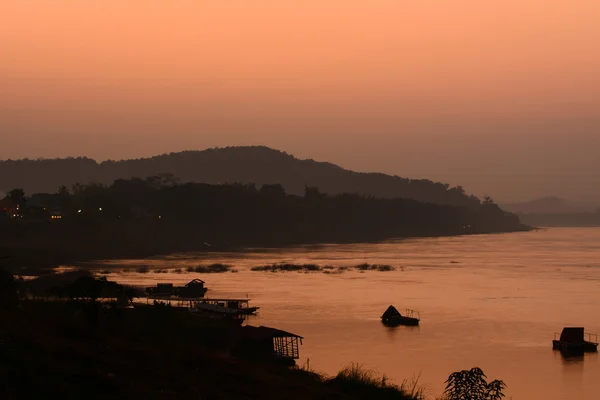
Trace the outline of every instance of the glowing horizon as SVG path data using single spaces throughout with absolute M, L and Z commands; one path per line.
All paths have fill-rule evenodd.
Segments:
M 0 122 L 3 145 L 0 158 L 87 156 L 100 160 L 142 157 L 173 151 L 232 145 L 264 144 L 306 158 L 333 162 L 351 169 L 446 180 L 478 194 L 487 193 L 499 198 L 525 199 L 548 194 L 600 200 L 597 171 L 600 165 L 594 150 L 600 147 L 600 52 L 599 3 L 593 0 L 536 0 L 495 2 L 434 0 L 427 2 L 310 0 L 292 4 L 271 0 L 216 2 L 181 0 L 171 2 L 131 0 L 85 4 L 62 0 L 52 1 L 31 0 L 3 5 L 0 29 Z M 528 177 L 543 176 L 532 184 Z

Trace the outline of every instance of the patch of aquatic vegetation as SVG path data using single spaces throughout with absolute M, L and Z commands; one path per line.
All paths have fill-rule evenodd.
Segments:
M 125 268 L 121 271 L 124 273 L 141 273 L 143 274 L 148 273 L 150 272 L 150 268 L 148 266 L 144 265 L 140 266 L 128 268 Z
M 213 273 L 238 272 L 232 266 L 218 263 L 207 265 L 202 265 L 192 266 L 185 268 L 153 268 L 146 265 L 125 268 L 121 271 L 124 273 L 136 273 L 143 274 L 151 272 L 157 274 L 176 273 L 174 274 L 195 273 Z M 100 272 L 104 274 L 104 271 Z
M 234 271 L 231 266 L 219 263 L 208 265 L 201 265 L 193 267 L 188 267 L 187 270 L 188 273 L 222 273 L 227 272 Z
M 154 269 L 153 272 L 156 273 L 167 273 L 170 271 L 167 269 L 162 269 L 158 268 L 160 269 Z
M 369 271 L 384 272 L 395 271 L 397 268 L 393 266 L 384 264 L 372 264 L 364 263 L 351 266 L 340 266 L 309 264 L 278 263 L 251 267 L 251 271 L 260 272 L 286 272 L 309 273 L 319 272 L 326 274 L 340 274 L 349 271 L 354 271 L 365 272 Z M 204 265 L 190 266 L 186 268 L 155 268 L 145 265 L 135 267 L 123 268 L 122 273 L 136 273 L 143 274 L 151 272 L 157 274 L 172 273 L 176 274 L 197 273 L 224 273 L 226 272 L 235 273 L 239 272 L 230 265 L 218 263 L 208 265 Z M 108 269 L 100 273 L 108 273 Z M 403 266 L 399 268 L 403 271 Z
M 273 265 L 258 266 L 250 268 L 253 271 L 276 272 L 285 272 L 296 271 L 305 272 L 316 272 L 321 271 L 324 269 L 318 265 L 314 264 L 271 264 Z
M 379 264 L 369 264 L 365 263 L 352 266 L 321 266 L 314 264 L 295 264 L 284 263 L 280 264 L 275 264 L 251 267 L 251 271 L 270 272 L 321 272 L 327 274 L 339 274 L 351 270 L 355 270 L 363 272 L 368 271 L 375 271 L 384 272 L 393 271 L 397 268 L 389 265 Z
M 352 268 L 354 268 L 360 271 L 375 271 L 386 272 L 395 270 L 395 268 L 389 265 L 379 264 L 372 264 L 362 263 Z

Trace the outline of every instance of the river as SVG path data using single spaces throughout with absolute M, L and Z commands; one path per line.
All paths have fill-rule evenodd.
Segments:
M 382 243 L 305 246 L 231 253 L 189 253 L 143 260 L 122 260 L 107 263 L 103 268 L 112 267 L 109 278 L 124 283 L 153 285 L 158 282 L 185 283 L 193 278 L 205 279 L 210 296 L 250 296 L 252 305 L 261 306 L 259 315 L 249 320 L 248 324 L 272 326 L 304 336 L 299 365 L 310 361 L 310 368 L 332 374 L 353 361 L 386 375 L 397 383 L 419 376 L 419 383 L 426 386 L 431 398 L 443 392 L 445 380 L 451 372 L 478 366 L 492 379 L 503 379 L 507 385 L 506 393 L 516 399 L 597 399 L 600 395 L 600 365 L 597 353 L 567 360 L 552 349 L 551 340 L 565 326 L 584 326 L 587 332 L 600 333 L 600 228 L 557 228 L 523 233 L 401 240 Z M 346 266 L 362 263 L 393 265 L 397 270 L 386 272 L 349 270 L 339 274 L 249 271 L 252 266 L 280 262 Z M 421 311 L 421 325 L 417 328 L 402 327 L 388 328 L 381 324 L 380 316 L 391 303 L 399 309 L 412 308 Z M 238 273 L 202 274 L 153 273 L 151 268 L 184 268 L 215 262 L 232 264 Z M 149 265 L 150 273 L 122 272 L 119 267 L 129 268 Z

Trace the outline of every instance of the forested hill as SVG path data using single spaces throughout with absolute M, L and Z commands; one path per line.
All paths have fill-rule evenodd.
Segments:
M 461 187 L 452 188 L 445 184 L 424 180 L 410 179 L 378 173 L 360 173 L 347 170 L 330 163 L 298 159 L 289 154 L 262 146 L 252 147 L 231 147 L 173 153 L 142 159 L 99 162 L 86 158 L 46 159 L 32 160 L 28 159 L 0 161 L 0 191 L 6 192 L 15 188 L 23 188 L 27 193 L 46 192 L 56 192 L 60 185 L 84 184 L 94 182 L 109 184 L 118 179 L 143 178 L 166 173 L 172 174 L 184 182 L 192 182 L 216 184 L 220 183 L 269 184 L 282 184 L 288 193 L 302 195 L 306 186 L 318 187 L 322 191 L 330 194 L 355 193 L 385 198 L 404 198 L 439 204 L 456 205 L 478 205 L 479 199 L 465 194 Z

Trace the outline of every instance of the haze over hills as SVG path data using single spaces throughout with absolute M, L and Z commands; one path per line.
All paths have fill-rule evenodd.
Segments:
M 530 226 L 547 227 L 559 226 L 570 227 L 600 226 L 600 206 L 592 204 L 578 203 L 556 197 L 551 196 L 533 200 L 528 202 L 507 204 L 502 204 L 502 208 L 507 211 L 517 214 L 522 222 Z
M 559 214 L 578 213 L 594 211 L 597 208 L 590 204 L 577 203 L 561 198 L 553 196 L 549 196 L 525 202 L 515 203 L 503 203 L 502 206 L 507 211 L 519 214 Z
M 0 161 L 0 192 L 22 187 L 27 193 L 56 192 L 59 186 L 94 182 L 109 184 L 118 179 L 141 178 L 167 173 L 173 174 L 183 182 L 222 183 L 238 183 L 262 185 L 281 183 L 289 194 L 302 194 L 306 186 L 318 187 L 322 192 L 330 194 L 345 193 L 357 193 L 386 198 L 404 198 L 439 204 L 458 205 L 468 205 L 479 204 L 479 199 L 465 193 L 462 188 L 421 179 L 412 179 L 378 173 L 357 173 L 330 163 L 298 159 L 286 153 L 263 146 L 214 148 L 200 151 L 187 151 L 131 160 L 97 162 L 88 158 L 44 159 L 32 160 L 28 159 Z

